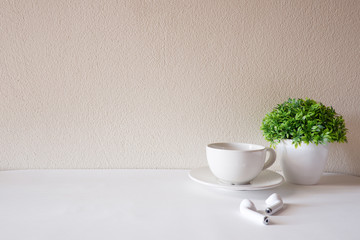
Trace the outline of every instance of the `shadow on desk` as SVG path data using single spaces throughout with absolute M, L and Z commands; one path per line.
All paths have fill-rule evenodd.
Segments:
M 322 185 L 341 186 L 360 186 L 360 177 L 345 175 L 329 174 L 323 175 L 319 182 L 318 185 Z
M 242 198 L 247 198 L 257 200 L 261 200 L 265 199 L 273 193 L 278 193 L 284 198 L 286 198 L 295 195 L 301 194 L 305 192 L 315 195 L 320 192 L 328 192 L 339 193 L 348 191 L 348 187 L 349 188 L 356 186 L 360 186 L 360 177 L 345 175 L 333 174 L 326 173 L 322 177 L 319 183 L 315 185 L 298 185 L 285 182 L 281 185 L 275 188 L 263 190 L 255 191 L 232 191 L 221 189 L 211 188 L 193 184 L 192 187 L 196 188 L 196 194 L 207 194 L 212 197 L 219 198 L 225 197 Z

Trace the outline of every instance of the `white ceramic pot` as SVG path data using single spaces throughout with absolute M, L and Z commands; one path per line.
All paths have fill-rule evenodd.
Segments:
M 292 140 L 283 140 L 276 146 L 276 153 L 281 165 L 285 179 L 288 182 L 296 184 L 309 185 L 317 184 L 322 176 L 326 161 L 327 161 L 329 149 L 329 144 L 320 144 L 317 146 L 311 143 L 308 145 L 303 143 L 295 149 L 295 144 L 292 144 Z

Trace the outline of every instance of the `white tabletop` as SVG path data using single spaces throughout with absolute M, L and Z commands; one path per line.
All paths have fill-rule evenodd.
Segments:
M 319 184 L 314 186 L 299 186 L 285 183 L 277 188 L 258 191 L 231 191 L 211 188 L 200 184 L 189 179 L 187 170 L 26 170 L 22 171 L 0 171 L 0 240 L 34 239 L 38 240 L 75 239 L 190 239 L 222 239 L 226 240 L 241 239 L 360 239 L 359 223 L 360 209 L 360 177 L 337 175 L 325 175 Z M 286 204 L 284 209 L 275 216 L 271 216 L 272 225 L 261 225 L 248 221 L 239 213 L 239 205 L 242 199 L 247 198 L 253 200 L 259 210 L 264 209 L 265 205 L 264 200 L 273 192 L 280 194 Z

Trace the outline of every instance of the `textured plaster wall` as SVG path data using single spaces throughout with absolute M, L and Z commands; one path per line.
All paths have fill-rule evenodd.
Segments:
M 309 97 L 334 107 L 346 119 L 349 144 L 334 144 L 326 169 L 332 171 L 360 175 L 360 1 L 324 1 L 318 0 L 280 1 L 260 0 L 194 1 L 122 1 L 100 0 L 85 1 L 47 0 L 0 0 L 0 169 L 55 168 L 195 168 L 206 164 L 205 145 L 210 142 L 225 141 L 251 142 L 266 145 L 259 127 L 263 116 L 275 106 L 291 97 Z M 272 169 L 279 169 L 278 163 Z

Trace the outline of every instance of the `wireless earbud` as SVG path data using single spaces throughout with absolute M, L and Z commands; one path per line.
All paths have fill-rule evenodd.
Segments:
M 283 205 L 283 202 L 281 198 L 277 193 L 274 193 L 268 197 L 265 202 L 267 207 L 265 210 L 266 213 L 270 215 L 274 214 L 275 213 L 281 209 L 282 209 Z
M 247 199 L 243 199 L 240 205 L 240 211 L 242 215 L 258 223 L 262 223 L 266 225 L 270 224 L 269 223 L 269 219 L 268 217 L 263 215 L 258 212 L 253 202 Z

